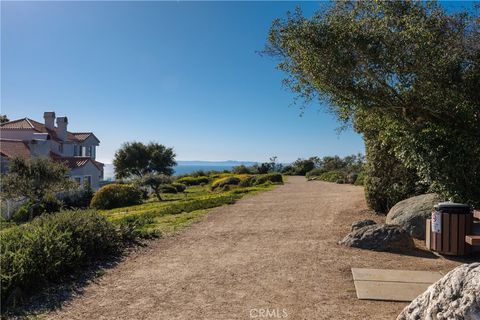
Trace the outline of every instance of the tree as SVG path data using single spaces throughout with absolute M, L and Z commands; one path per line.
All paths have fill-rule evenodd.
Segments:
M 126 142 L 122 146 L 115 154 L 113 162 L 117 179 L 127 178 L 139 178 L 149 174 L 161 174 L 169 176 L 174 172 L 173 168 L 176 164 L 175 157 L 176 156 L 172 148 L 168 148 L 161 144 L 155 143 L 144 144 L 140 142 Z
M 10 122 L 8 121 L 10 121 L 6 115 L 0 115 L 0 123 Z
M 334 112 L 343 123 L 352 123 L 357 131 L 364 134 L 375 128 L 380 131 L 373 142 L 388 145 L 393 155 L 406 169 L 415 171 L 431 188 L 454 200 L 480 205 L 480 89 L 480 19 L 467 12 L 449 14 L 441 6 L 434 2 L 392 1 L 359 1 L 355 2 L 336 2 L 309 18 L 304 18 L 299 9 L 284 20 L 277 19 L 272 24 L 265 53 L 279 59 L 278 68 L 288 74 L 284 84 L 298 94 L 299 98 L 307 103 L 317 98 L 328 103 L 329 110 Z
M 8 173 L 1 177 L 2 194 L 7 198 L 15 198 L 26 197 L 34 203 L 40 202 L 48 195 L 52 195 L 58 192 L 67 190 L 73 186 L 73 181 L 67 176 L 68 172 L 68 168 L 61 163 L 51 161 L 50 159 L 42 157 L 35 157 L 30 159 L 16 158 L 9 161 L 9 168 Z
M 146 186 L 151 188 L 154 192 L 158 200 L 158 201 L 162 201 L 161 195 L 160 192 L 161 189 L 164 185 L 172 183 L 172 178 L 169 176 L 162 174 L 155 174 L 149 173 L 142 176 L 139 180 L 139 184 L 142 186 Z

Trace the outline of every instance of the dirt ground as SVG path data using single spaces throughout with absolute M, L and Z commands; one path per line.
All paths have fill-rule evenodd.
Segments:
M 81 295 L 66 303 L 64 307 L 46 316 L 53 319 L 310 319 L 394 319 L 407 303 L 401 303 L 357 300 L 350 268 L 357 267 L 449 271 L 461 262 L 444 259 L 422 250 L 406 255 L 373 252 L 339 246 L 337 242 L 348 232 L 353 221 L 368 218 L 382 222 L 384 218 L 367 212 L 362 187 L 319 182 L 306 182 L 304 177 L 290 177 L 286 184 L 271 191 L 243 198 L 235 204 L 214 209 L 199 222 L 176 235 L 152 242 L 148 249 L 130 255 L 116 267 L 108 270 L 97 282 L 88 285 Z

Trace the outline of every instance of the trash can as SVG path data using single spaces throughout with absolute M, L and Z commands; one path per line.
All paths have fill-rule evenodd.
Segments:
M 427 247 L 436 252 L 447 255 L 457 255 L 457 256 L 469 254 L 471 251 L 471 246 L 465 242 L 465 236 L 471 234 L 473 223 L 473 209 L 470 205 L 447 202 L 443 202 L 435 205 L 430 221 L 430 235 L 427 239 Z

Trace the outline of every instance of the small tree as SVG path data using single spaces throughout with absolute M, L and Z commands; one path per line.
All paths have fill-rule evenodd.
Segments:
M 146 186 L 151 188 L 154 192 L 158 200 L 158 201 L 162 201 L 162 199 L 160 193 L 162 186 L 173 183 L 172 182 L 172 178 L 169 176 L 162 174 L 152 174 L 150 173 L 143 176 L 139 179 L 139 184 L 142 186 Z
M 10 121 L 6 115 L 0 115 L 0 123 L 10 122 L 8 121 Z
M 9 163 L 9 172 L 3 176 L 1 180 L 1 187 L 2 195 L 8 198 L 14 198 L 25 197 L 37 204 L 47 196 L 58 192 L 67 190 L 73 186 L 73 181 L 67 176 L 68 168 L 61 163 L 54 162 L 47 158 L 39 157 L 29 159 L 17 158 L 12 159 Z
M 172 167 L 176 165 L 175 156 L 176 156 L 172 148 L 168 148 L 161 144 L 155 143 L 144 144 L 140 142 L 126 142 L 122 146 L 115 154 L 113 163 L 115 168 L 116 178 L 120 179 L 125 178 L 139 178 L 147 174 L 163 174 L 168 176 L 172 175 L 174 171 Z

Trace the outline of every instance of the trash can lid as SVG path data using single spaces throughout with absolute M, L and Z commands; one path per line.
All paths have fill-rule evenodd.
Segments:
M 458 203 L 446 202 L 441 202 L 434 206 L 435 209 L 441 211 L 445 210 L 446 211 L 450 210 L 457 211 L 457 212 L 460 211 L 468 212 L 468 213 L 474 209 L 470 206 L 471 205 Z

